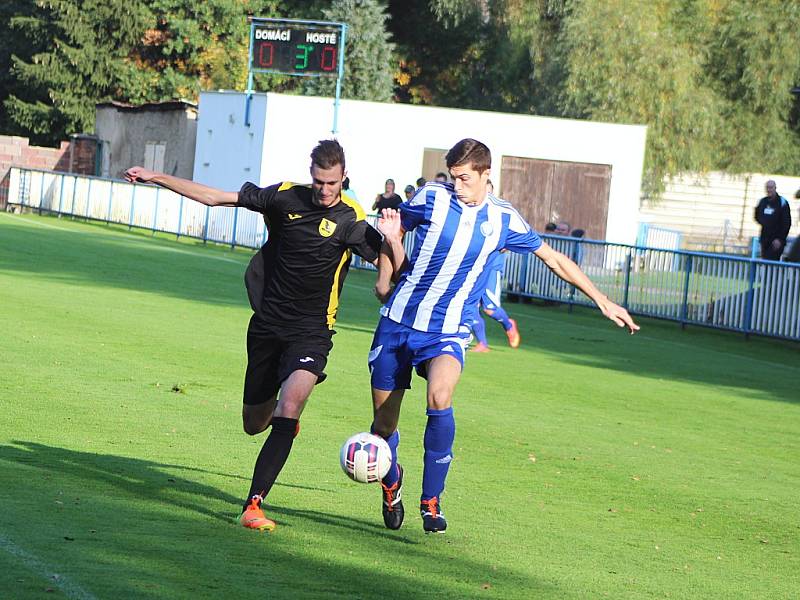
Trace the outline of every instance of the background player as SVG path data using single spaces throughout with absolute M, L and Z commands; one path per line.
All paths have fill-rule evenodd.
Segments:
M 253 312 L 247 334 L 248 363 L 245 377 L 242 419 L 245 432 L 253 436 L 273 426 L 256 461 L 250 489 L 239 521 L 244 527 L 262 530 L 274 530 L 275 522 L 264 515 L 262 504 L 286 461 L 299 428 L 299 418 L 315 385 L 326 378 L 324 371 L 330 350 L 340 294 L 353 251 L 374 264 L 381 244 L 380 234 L 366 223 L 363 208 L 340 194 L 346 171 L 344 151 L 336 140 L 323 140 L 311 152 L 310 186 L 284 182 L 262 188 L 246 182 L 239 192 L 226 192 L 187 180 L 135 167 L 125 173 L 126 180 L 154 183 L 209 206 L 244 207 L 263 214 L 269 229 L 268 240 L 251 261 L 244 278 Z
M 508 316 L 501 304 L 502 290 L 502 276 L 504 269 L 506 252 L 499 252 L 487 263 L 486 285 L 478 306 L 470 313 L 470 319 L 468 323 L 477 342 L 469 351 L 483 353 L 490 351 L 484 321 L 481 313 L 481 309 L 490 317 L 502 325 L 507 337 L 510 347 L 515 348 L 519 347 L 521 340 L 516 321 Z
M 584 292 L 610 320 L 633 333 L 639 329 L 625 310 L 605 297 L 569 258 L 546 245 L 510 204 L 486 193 L 491 164 L 489 148 L 474 139 L 465 139 L 456 144 L 445 157 L 453 183 L 426 185 L 400 207 L 400 215 L 387 214 L 382 229 L 387 254 L 381 253 L 376 293 L 389 295 L 387 270 L 399 273 L 399 281 L 383 309 L 369 355 L 374 413 L 372 431 L 385 438 L 393 452 L 393 463 L 382 483 L 382 508 L 385 526 L 395 530 L 401 526 L 404 516 L 402 501 L 403 470 L 397 462 L 399 438 L 397 427 L 404 390 L 410 387 L 412 368 L 427 379 L 427 422 L 424 435 L 424 463 L 420 511 L 425 532 L 442 532 L 448 527 L 439 502 L 450 466 L 455 429 L 451 398 L 464 364 L 464 349 L 470 334 L 466 322 L 470 308 L 475 307 L 486 284 L 487 264 L 500 251 L 532 252 L 560 278 Z M 409 262 L 402 247 L 403 231 L 415 231 L 415 247 Z

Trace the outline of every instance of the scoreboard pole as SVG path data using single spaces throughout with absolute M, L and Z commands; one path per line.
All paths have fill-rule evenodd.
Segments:
M 344 50 L 347 25 L 343 23 L 286 19 L 250 18 L 250 40 L 248 58 L 248 77 L 246 93 L 245 126 L 250 127 L 250 114 L 254 85 L 254 74 L 259 72 L 284 74 L 294 76 L 316 77 L 336 75 L 336 82 L 332 133 L 336 135 L 338 128 L 338 113 L 345 59 Z M 334 60 L 338 63 L 334 72 Z
M 339 47 L 339 57 L 338 72 L 335 91 L 334 110 L 332 132 L 333 136 L 337 133 L 338 113 L 341 87 L 341 83 L 343 79 L 344 71 L 344 50 L 346 38 L 347 24 L 342 23 L 340 46 Z

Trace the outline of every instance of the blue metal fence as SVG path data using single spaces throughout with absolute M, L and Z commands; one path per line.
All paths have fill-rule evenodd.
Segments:
M 726 255 L 692 252 L 544 235 L 550 245 L 576 260 L 601 291 L 633 313 L 677 322 L 800 341 L 800 265 Z M 10 173 L 8 203 L 46 212 L 136 227 L 230 245 L 257 248 L 263 244 L 268 234 L 261 215 L 244 209 L 210 208 L 158 187 L 99 178 L 13 167 Z M 506 262 L 505 289 L 510 295 L 562 302 L 571 305 L 592 305 L 588 298 L 556 277 L 536 256 L 511 254 Z M 357 268 L 374 268 L 356 256 L 352 265 Z M 411 252 L 412 236 L 406 236 L 407 252 Z

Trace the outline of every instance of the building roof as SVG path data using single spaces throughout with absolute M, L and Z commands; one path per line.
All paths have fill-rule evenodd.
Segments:
M 189 109 L 197 111 L 197 104 L 186 100 L 170 100 L 170 101 L 147 103 L 137 105 L 115 101 L 97 103 L 95 108 L 114 108 L 121 111 L 162 111 L 185 110 Z

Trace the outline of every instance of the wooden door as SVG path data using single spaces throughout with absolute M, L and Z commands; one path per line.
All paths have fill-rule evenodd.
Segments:
M 536 231 L 543 231 L 547 222 L 567 221 L 573 229 L 579 228 L 586 230 L 586 237 L 592 239 L 605 239 L 608 213 L 608 201 L 611 173 L 610 165 L 556 161 L 504 156 L 502 160 L 502 190 L 501 197 L 511 202 Z

